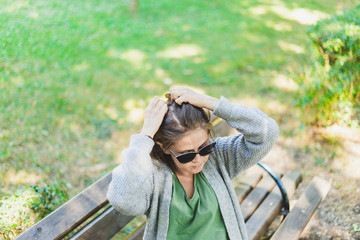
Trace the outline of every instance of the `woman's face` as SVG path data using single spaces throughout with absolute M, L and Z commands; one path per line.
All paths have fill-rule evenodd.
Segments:
M 203 128 L 199 127 L 194 130 L 190 132 L 180 139 L 178 140 L 172 145 L 168 148 L 177 156 L 189 152 L 196 152 L 204 146 L 209 144 L 209 139 L 208 130 Z M 198 153 L 195 158 L 190 162 L 183 164 L 178 161 L 173 155 L 171 155 L 174 162 L 176 166 L 176 174 L 183 176 L 192 176 L 192 175 L 200 172 L 203 168 L 205 164 L 208 159 L 209 155 L 201 156 Z M 170 153 L 167 151 L 168 155 Z

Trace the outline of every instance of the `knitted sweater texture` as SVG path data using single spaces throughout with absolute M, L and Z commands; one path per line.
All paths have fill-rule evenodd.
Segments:
M 240 208 L 231 180 L 240 173 L 253 165 L 260 160 L 270 151 L 278 136 L 279 129 L 275 121 L 256 108 L 248 107 L 238 104 L 234 104 L 222 96 L 218 105 L 213 113 L 226 121 L 229 126 L 235 128 L 240 133 L 236 135 L 217 138 L 215 150 L 211 153 L 202 171 L 217 196 L 221 213 L 230 239 L 235 240 L 248 239 L 244 221 Z M 154 145 L 153 140 L 141 134 L 135 134 L 131 136 L 129 147 L 123 151 L 121 155 L 122 163 L 112 171 L 112 180 L 108 188 L 107 197 L 116 210 L 125 215 L 134 216 L 146 214 L 147 222 L 143 239 L 148 240 L 152 239 L 165 240 L 167 233 L 169 221 L 169 212 L 172 193 L 172 171 L 157 160 L 151 159 L 150 154 Z

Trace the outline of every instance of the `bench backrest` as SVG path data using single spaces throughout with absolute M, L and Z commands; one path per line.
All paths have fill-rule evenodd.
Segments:
M 111 173 L 98 181 L 69 201 L 21 235 L 16 239 L 61 239 L 65 237 L 72 239 L 109 239 L 122 229 L 134 217 L 125 216 L 120 214 L 112 207 L 107 204 L 106 196 L 107 185 L 110 183 Z M 242 213 L 246 221 L 246 225 L 251 239 L 257 239 L 258 236 L 262 236 L 269 225 L 279 213 L 282 206 L 282 197 L 278 188 L 275 187 L 275 182 L 265 173 L 259 168 L 244 172 L 245 173 L 233 181 L 234 188 L 242 208 Z M 290 197 L 294 193 L 297 186 L 301 180 L 301 175 L 297 172 L 292 172 L 285 175 L 282 180 Z M 129 239 L 141 239 L 144 231 L 144 225 L 127 238 Z M 68 235 L 77 228 L 77 232 Z
M 93 239 L 108 239 L 115 234 L 134 218 L 134 217 L 125 216 L 120 214 L 110 206 L 106 198 L 106 194 L 111 178 L 111 173 L 109 173 L 90 186 L 60 207 L 26 231 L 17 238 L 18 240 L 39 239 L 49 240 L 50 239 L 61 239 L 67 236 L 76 229 L 78 230 L 72 238 L 83 239 L 90 239 L 96 235 L 98 238 Z M 225 136 L 229 134 L 231 130 L 226 123 L 221 121 L 212 115 L 212 121 L 215 125 L 214 130 L 217 136 Z
M 125 216 L 117 212 L 108 202 L 106 198 L 106 194 L 111 178 L 111 172 L 60 207 L 15 239 L 21 240 L 38 239 L 38 240 L 61 239 L 92 239 L 96 240 L 100 239 L 105 240 L 111 238 L 129 223 L 134 217 Z M 260 239 L 273 221 L 279 215 L 282 205 L 282 196 L 279 189 L 275 186 L 275 182 L 259 167 L 254 167 L 234 179 L 233 184 L 236 194 L 239 200 L 248 231 L 249 239 Z M 302 196 L 301 201 L 306 203 L 306 199 L 311 193 L 319 197 L 307 205 L 310 210 L 306 210 L 307 218 L 303 220 L 303 224 L 298 224 L 296 230 L 293 235 L 301 233 L 307 222 L 314 212 L 317 206 L 325 196 L 329 188 L 328 182 L 323 182 L 321 186 L 318 184 L 306 191 L 305 197 Z M 282 178 L 282 182 L 290 198 L 292 196 L 301 180 L 301 175 L 297 172 L 285 173 Z M 217 136 L 225 136 L 231 134 L 232 129 L 229 128 L 225 122 L 219 122 L 214 129 Z M 130 240 L 138 240 L 142 239 L 145 225 L 143 224 L 125 239 Z M 293 213 L 291 217 L 285 218 L 285 227 L 281 227 L 282 231 L 286 233 L 288 226 L 296 222 L 297 215 Z M 322 192 L 321 188 L 327 190 Z

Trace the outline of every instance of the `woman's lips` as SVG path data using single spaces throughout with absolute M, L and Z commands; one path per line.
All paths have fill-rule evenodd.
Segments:
M 202 163 L 199 164 L 192 167 L 197 168 L 203 165 L 202 164 Z

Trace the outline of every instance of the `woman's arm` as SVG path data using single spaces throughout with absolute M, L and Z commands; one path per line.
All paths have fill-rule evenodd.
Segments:
M 157 97 L 154 97 L 145 110 L 144 124 L 140 134 L 135 134 L 131 136 L 129 147 L 122 152 L 121 156 L 122 164 L 113 170 L 112 175 L 112 180 L 108 188 L 107 197 L 112 206 L 120 212 L 126 215 L 134 216 L 146 213 L 150 206 L 151 198 L 153 190 L 153 174 L 152 170 L 153 166 L 151 159 L 150 154 L 154 145 L 153 137 L 157 131 L 168 109 L 166 103 Z
M 141 134 L 136 134 L 131 136 L 129 147 L 123 151 L 121 155 L 122 163 L 112 171 L 112 180 L 110 183 L 107 194 L 107 198 L 113 207 L 124 215 L 134 216 L 144 214 L 148 210 L 153 189 L 152 164 L 150 153 L 154 144 L 153 140 L 146 136 Z
M 277 123 L 257 108 L 248 107 L 238 104 L 233 104 L 222 96 L 219 100 L 214 98 L 197 92 L 187 87 L 173 87 L 170 89 L 172 98 L 174 98 L 176 103 L 180 104 L 186 102 L 199 107 L 206 108 L 213 111 L 214 115 L 226 120 L 229 126 L 237 129 L 239 134 L 234 136 L 218 138 L 216 146 L 213 153 L 218 160 L 225 165 L 230 177 L 234 178 L 242 171 L 253 165 L 264 157 L 270 150 L 274 144 L 278 136 L 279 129 Z
M 278 125 L 273 119 L 269 117 L 260 110 L 252 107 L 248 107 L 238 104 L 233 104 L 225 98 L 221 97 L 220 101 L 213 113 L 227 122 L 229 126 L 236 129 L 239 133 L 238 135 L 226 137 L 221 137 L 216 140 L 217 144 L 214 153 L 216 158 L 223 161 L 230 177 L 233 178 L 237 176 L 240 172 L 250 167 L 260 160 L 269 152 L 276 141 L 279 131 Z

